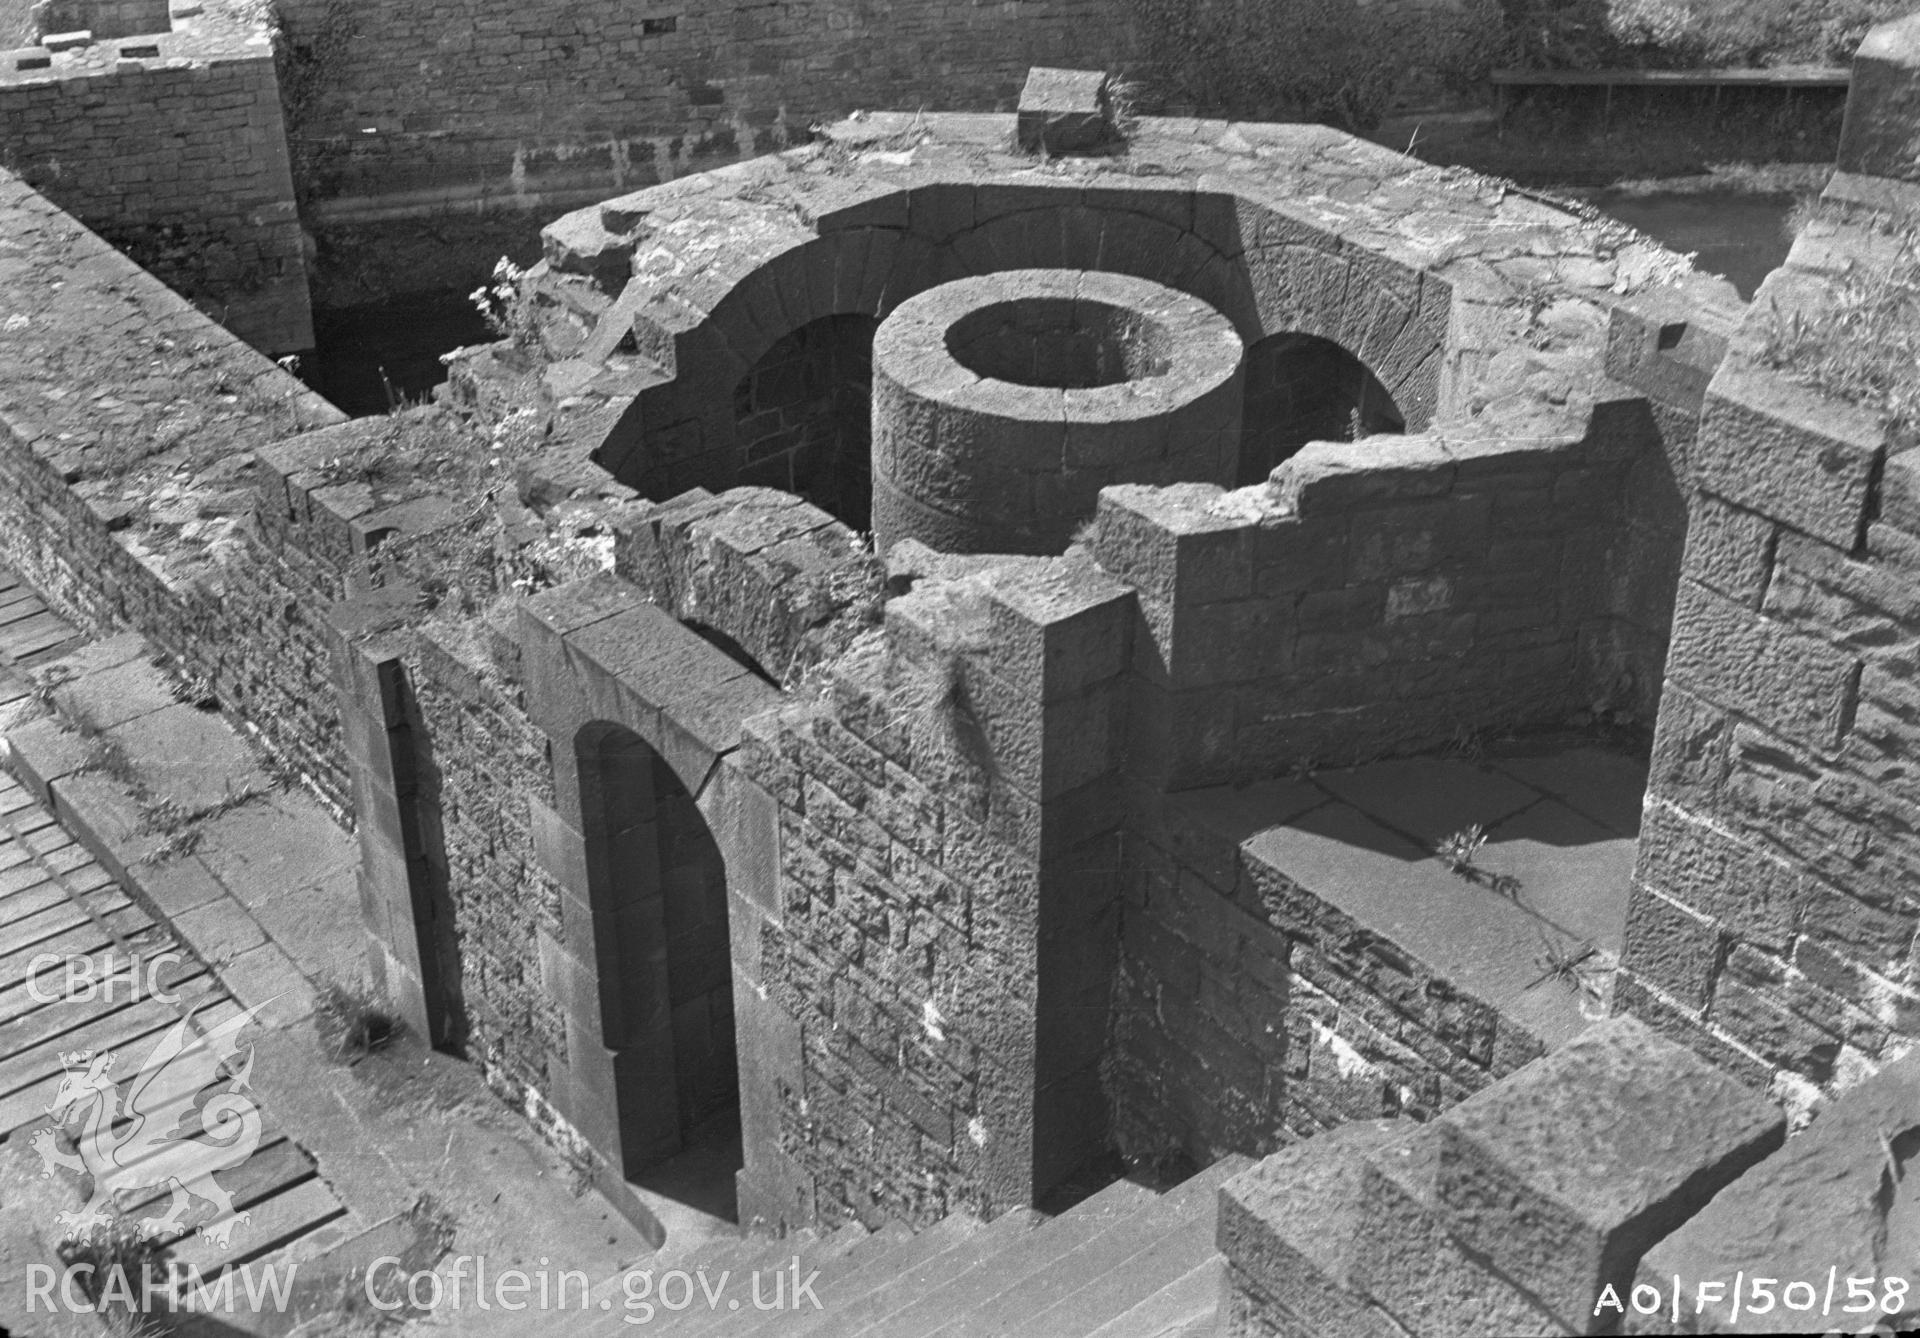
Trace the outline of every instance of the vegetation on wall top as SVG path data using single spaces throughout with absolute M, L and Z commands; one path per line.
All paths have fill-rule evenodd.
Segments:
M 1504 0 L 1517 64 L 1535 68 L 1644 67 L 1648 68 L 1757 67 L 1800 63 L 1846 65 L 1869 27 L 1913 10 L 1915 0 Z
M 1920 225 L 1910 218 L 1854 213 L 1842 205 L 1814 204 L 1797 210 L 1794 222 L 1800 227 L 1847 225 L 1869 228 L 1896 241 L 1896 251 L 1885 265 L 1850 265 L 1832 284 L 1827 303 L 1811 310 L 1772 308 L 1759 355 L 1761 362 L 1816 390 L 1856 404 L 1879 416 L 1896 442 L 1909 445 L 1920 430 L 1920 385 L 1913 374 L 1920 365 Z

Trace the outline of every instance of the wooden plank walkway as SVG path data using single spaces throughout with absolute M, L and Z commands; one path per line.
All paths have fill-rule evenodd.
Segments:
M 22 664 L 53 656 L 79 637 L 78 629 L 49 608 L 36 592 L 8 568 L 0 565 L 0 663 Z
M 191 1013 L 201 1031 L 237 1015 L 241 1009 L 211 971 L 125 892 L 12 777 L 0 772 L 0 1140 L 24 1147 L 34 1131 L 50 1123 L 48 1106 L 66 1071 L 60 1055 L 83 1049 L 120 1051 L 129 1074 L 181 1016 Z M 206 1277 L 289 1248 L 341 1217 L 347 1211 L 317 1174 L 312 1156 L 288 1138 L 269 1110 L 260 1145 L 248 1162 L 219 1177 L 238 1211 L 252 1214 L 224 1251 L 199 1238 L 192 1227 L 165 1239 L 175 1259 L 199 1266 Z M 54 967 L 30 983 L 27 971 L 39 954 L 88 959 L 95 967 L 170 952 L 185 960 L 160 975 L 178 1003 L 133 998 L 123 975 L 110 996 L 45 1000 L 33 996 L 63 993 L 64 971 Z M 145 1187 L 123 1192 L 115 1202 L 129 1216 L 161 1215 L 166 1191 Z M 208 1205 L 196 1201 L 189 1223 L 205 1217 Z M 56 1224 L 46 1223 L 43 1232 L 50 1239 Z

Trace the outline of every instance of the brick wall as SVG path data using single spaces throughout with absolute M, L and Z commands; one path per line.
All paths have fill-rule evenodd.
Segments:
M 281 7 L 291 57 L 290 102 L 303 185 L 319 218 L 430 210 L 476 198 L 507 206 L 589 199 L 639 187 L 804 138 L 809 124 L 862 107 L 929 106 L 1009 110 L 1030 65 L 1109 65 L 1127 51 L 1128 24 L 1112 7 L 1076 0 L 961 6 L 923 0 L 879 10 L 841 0 L 817 0 L 789 6 L 688 6 L 661 0 L 648 3 L 470 0 L 399 6 L 371 0 L 290 0 Z
M 203 32 L 168 33 L 145 43 L 110 42 L 50 56 L 29 50 L 0 54 L 0 161 L 241 337 L 272 354 L 312 348 L 313 338 L 302 245 L 274 65 L 265 34 L 225 27 Z

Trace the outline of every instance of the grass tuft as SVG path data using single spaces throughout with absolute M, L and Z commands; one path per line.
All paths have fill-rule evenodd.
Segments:
M 336 981 L 327 981 L 320 986 L 314 1006 L 315 1028 L 329 1057 L 335 1063 L 350 1064 L 390 1044 L 399 1034 L 401 1024 L 374 995 L 358 986 Z
M 168 1249 L 152 1238 L 143 1236 L 132 1221 L 118 1216 L 83 1242 L 62 1246 L 59 1253 L 63 1263 L 71 1267 L 91 1266 L 91 1271 L 78 1274 L 80 1288 L 99 1315 L 106 1332 L 114 1338 L 158 1338 L 176 1331 L 171 1315 L 167 1311 L 149 1312 L 137 1308 L 152 1279 L 157 1294 L 168 1271 Z
M 1870 268 L 1854 264 L 1831 283 L 1829 303 L 1817 310 L 1772 310 L 1759 361 L 1818 392 L 1857 404 L 1880 417 L 1895 436 L 1908 436 L 1920 429 L 1920 221 L 1878 216 L 1854 220 L 1896 240 L 1897 248 L 1890 264 Z M 1844 210 L 1805 205 L 1795 210 L 1794 221 L 1799 228 L 1846 215 Z

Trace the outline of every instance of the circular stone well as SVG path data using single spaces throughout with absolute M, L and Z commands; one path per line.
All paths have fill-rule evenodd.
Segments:
M 877 329 L 873 347 L 873 528 L 879 552 L 909 536 L 941 551 L 1058 554 L 1068 547 L 1075 529 L 1094 514 L 1100 488 L 1117 483 L 1234 482 L 1240 445 L 1243 344 L 1228 320 L 1205 302 L 1157 283 L 1110 273 L 1058 270 L 1013 270 L 956 281 L 925 291 L 899 306 Z

